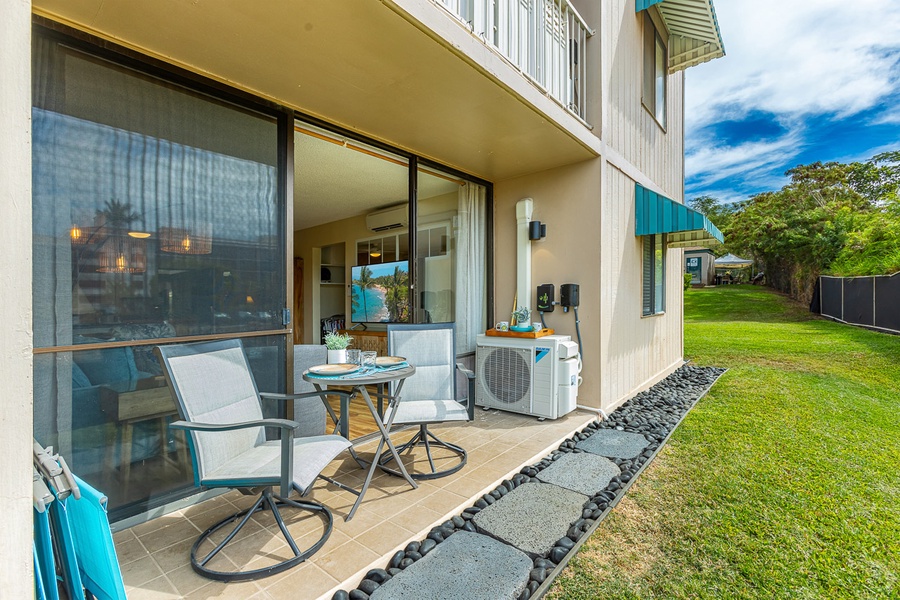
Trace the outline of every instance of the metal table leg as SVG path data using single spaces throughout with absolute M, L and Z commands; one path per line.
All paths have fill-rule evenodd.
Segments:
M 349 440 L 349 410 L 350 394 L 340 394 L 340 417 L 338 423 L 340 435 Z M 320 383 L 313 383 L 315 390 L 320 393 L 324 391 Z
M 390 439 L 389 432 L 396 411 L 392 412 L 387 424 L 383 424 L 377 413 L 370 396 L 364 385 L 358 387 L 379 429 L 382 438 L 379 443 L 368 470 L 367 475 L 358 497 L 347 518 L 348 522 L 352 518 L 363 499 L 365 493 L 371 482 L 375 470 L 378 466 L 378 458 L 381 454 L 383 446 L 386 444 L 399 466 L 401 473 L 414 490 L 419 487 L 407 471 L 396 449 Z M 399 401 L 399 395 L 402 388 L 403 381 L 398 385 L 395 402 Z

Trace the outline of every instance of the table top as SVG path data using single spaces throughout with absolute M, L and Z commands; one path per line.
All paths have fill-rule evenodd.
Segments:
M 309 373 L 309 370 L 304 371 L 302 375 L 304 380 L 311 383 L 348 385 L 355 386 L 361 386 L 385 383 L 407 378 L 413 375 L 416 370 L 414 366 L 410 365 L 399 369 L 378 369 L 370 374 L 360 376 L 357 371 L 344 376 L 330 376 L 326 377 L 318 376 Z

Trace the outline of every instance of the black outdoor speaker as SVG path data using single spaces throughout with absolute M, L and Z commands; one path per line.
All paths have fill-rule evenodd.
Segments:
M 579 285 L 570 283 L 568 284 L 563 284 L 560 289 L 561 297 L 560 304 L 565 307 L 575 307 L 579 306 Z

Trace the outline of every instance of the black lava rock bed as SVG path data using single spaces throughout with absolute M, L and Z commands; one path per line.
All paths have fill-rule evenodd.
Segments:
M 479 498 L 471 507 L 432 529 L 424 540 L 411 542 L 402 550 L 395 552 L 384 569 L 371 569 L 355 590 L 340 590 L 333 595 L 333 600 L 366 600 L 371 597 L 389 597 L 377 592 L 381 586 L 425 556 L 456 532 L 487 533 L 476 526 L 475 516 L 523 484 L 537 482 L 539 473 L 567 454 L 585 452 L 584 448 L 598 431 L 611 429 L 643 436 L 646 441 L 632 458 L 619 458 L 610 452 L 612 462 L 619 467 L 620 473 L 612 478 L 606 487 L 593 493 L 585 503 L 580 517 L 573 521 L 545 555 L 534 557 L 528 581 L 517 597 L 522 600 L 541 595 L 564 564 L 577 549 L 582 541 L 617 503 L 643 469 L 655 455 L 687 413 L 725 371 L 719 368 L 684 365 L 659 383 L 631 398 L 604 420 L 590 424 L 571 438 L 564 440 L 556 450 L 536 464 L 522 468 L 516 475 L 501 482 L 495 489 Z

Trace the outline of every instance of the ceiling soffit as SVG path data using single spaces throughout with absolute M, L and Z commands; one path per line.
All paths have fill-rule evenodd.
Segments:
M 360 0 L 321 2 L 314 0 L 273 0 L 263 3 L 228 0 L 213 2 L 172 1 L 135 3 L 128 0 L 34 0 L 34 11 L 333 123 L 472 174 L 495 181 L 586 160 L 599 154 L 585 138 L 598 141 L 586 128 L 577 135 L 524 100 L 483 69 L 473 68 L 473 59 L 460 56 L 436 35 L 429 35 L 383 3 Z M 437 7 L 431 7 L 443 18 L 452 19 Z M 472 35 L 459 25 L 460 35 Z

